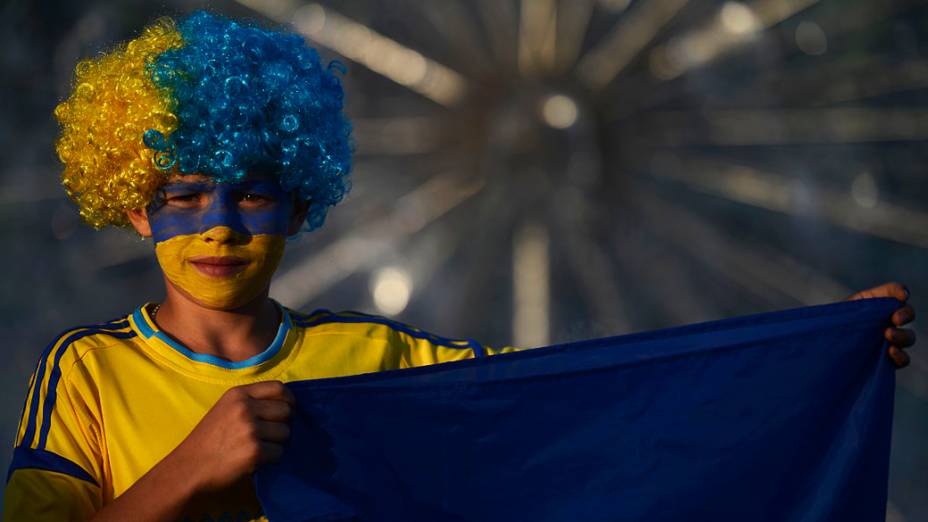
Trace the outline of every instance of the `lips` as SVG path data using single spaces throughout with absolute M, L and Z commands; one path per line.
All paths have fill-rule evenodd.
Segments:
M 250 262 L 246 259 L 233 256 L 224 256 L 220 257 L 212 256 L 193 257 L 188 260 L 196 269 L 205 275 L 215 277 L 228 277 L 236 274 L 244 270 Z

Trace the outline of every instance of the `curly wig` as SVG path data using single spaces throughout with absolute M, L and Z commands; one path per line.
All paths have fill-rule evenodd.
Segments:
M 236 182 L 255 169 L 275 174 L 283 187 L 309 203 L 308 230 L 321 226 L 329 207 L 338 203 L 348 191 L 351 162 L 350 124 L 343 113 L 343 91 L 339 77 L 331 70 L 338 62 L 323 66 L 316 51 L 306 46 L 302 37 L 292 33 L 268 31 L 203 12 L 196 12 L 178 23 L 162 18 L 144 30 L 141 36 L 96 59 L 83 61 L 77 65 L 72 94 L 54 110 L 62 128 L 56 151 L 64 165 L 62 180 L 69 196 L 78 204 L 82 218 L 94 227 L 129 225 L 124 211 L 144 208 L 171 174 L 205 174 L 220 182 Z

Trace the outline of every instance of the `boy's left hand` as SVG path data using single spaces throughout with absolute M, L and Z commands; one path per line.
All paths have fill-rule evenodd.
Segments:
M 910 357 L 904 350 L 913 345 L 916 337 L 914 330 L 899 327 L 909 323 L 915 319 L 915 313 L 913 307 L 907 303 L 909 292 L 905 285 L 898 283 L 887 283 L 852 295 L 848 300 L 853 300 L 884 297 L 896 298 L 901 304 L 891 317 L 892 326 L 885 329 L 884 336 L 890 343 L 888 354 L 897 368 L 902 368 L 909 365 Z

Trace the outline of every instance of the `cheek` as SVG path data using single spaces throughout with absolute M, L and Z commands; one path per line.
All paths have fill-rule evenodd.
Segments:
M 248 231 L 251 235 L 266 234 L 276 234 L 279 227 L 279 218 L 273 211 L 252 211 L 242 213 L 242 224 Z
M 157 260 L 163 271 L 170 279 L 174 280 L 186 270 L 185 263 L 185 259 L 191 251 L 191 247 L 195 244 L 197 237 L 193 235 L 187 235 L 181 234 L 157 243 L 156 242 L 155 249 Z
M 290 204 L 279 203 L 270 208 L 255 210 L 243 210 L 240 212 L 241 222 L 245 229 L 252 235 L 266 234 L 286 236 L 289 228 L 289 224 L 292 205 Z
M 254 236 L 252 241 L 243 248 L 249 252 L 251 258 L 259 261 L 252 267 L 253 271 L 246 276 L 268 281 L 276 270 L 283 255 L 285 242 L 285 236 L 274 234 L 262 234 Z
M 159 243 L 179 236 L 195 234 L 200 232 L 203 222 L 203 213 L 179 211 L 171 209 L 163 208 L 149 214 L 149 221 L 151 225 L 152 232 L 152 236 L 155 242 Z

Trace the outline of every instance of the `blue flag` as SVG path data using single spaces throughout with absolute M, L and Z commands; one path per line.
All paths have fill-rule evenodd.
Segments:
M 872 299 L 811 307 L 563 345 L 440 365 L 350 377 L 289 383 L 298 400 L 290 440 L 281 463 L 261 468 L 255 478 L 259 498 L 271 522 L 342 520 L 425 522 L 456 521 L 877 521 L 885 517 L 894 374 L 882 334 L 899 302 L 889 299 Z

